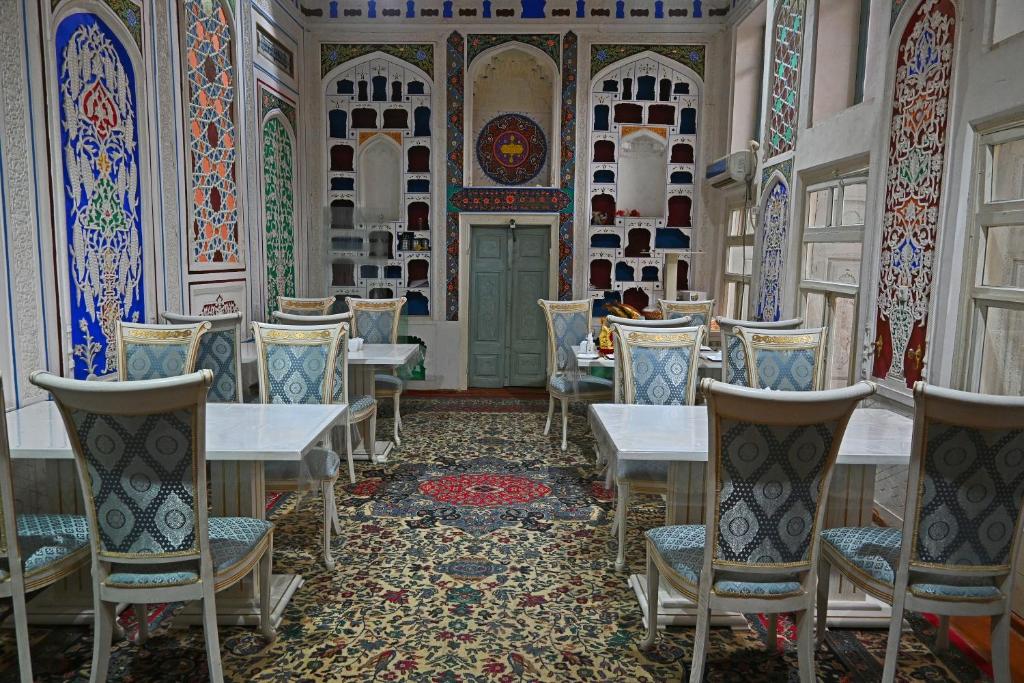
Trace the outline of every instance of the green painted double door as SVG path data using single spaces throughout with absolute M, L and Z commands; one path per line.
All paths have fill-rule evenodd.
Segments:
M 536 301 L 548 297 L 549 275 L 549 231 L 547 227 L 521 226 L 516 228 L 481 226 L 472 228 L 469 301 L 470 311 L 469 368 L 469 387 L 544 386 L 546 379 L 547 336 L 543 313 Z

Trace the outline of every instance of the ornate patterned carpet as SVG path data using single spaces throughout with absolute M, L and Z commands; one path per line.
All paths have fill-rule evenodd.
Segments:
M 687 669 L 694 631 L 684 628 L 667 633 L 651 653 L 637 649 L 643 630 L 640 610 L 623 574 L 614 571 L 609 530 L 611 502 L 593 465 L 592 447 L 582 410 L 573 412 L 568 453 L 542 434 L 546 400 L 471 399 L 407 400 L 402 407 L 407 430 L 403 446 L 388 466 L 360 466 L 358 484 L 337 490 L 344 535 L 336 541 L 337 568 L 327 573 L 320 560 L 318 498 L 269 495 L 270 517 L 276 522 L 275 567 L 306 578 L 286 612 L 275 643 L 267 647 L 254 629 L 227 628 L 220 631 L 225 675 L 232 681 L 326 680 L 520 683 L 528 681 L 677 681 Z M 149 618 L 155 634 L 144 646 L 125 640 L 114 645 L 111 681 L 199 681 L 207 678 L 201 629 L 175 630 L 172 606 L 152 606 Z M 774 651 L 767 646 L 762 618 L 750 614 L 748 631 L 716 630 L 712 636 L 707 680 L 782 681 L 796 679 L 792 624 L 788 619 Z M 878 681 L 885 636 L 881 631 L 831 631 L 817 657 L 818 677 L 825 681 Z M 902 643 L 901 680 L 958 681 L 988 680 L 961 651 L 933 652 L 931 624 L 916 616 Z M 86 680 L 91 660 L 91 628 L 32 628 L 36 679 L 48 681 Z M 16 680 L 13 633 L 0 631 L 0 680 Z M 644 565 L 639 528 L 630 528 L 629 562 L 637 570 Z M 653 499 L 636 518 L 637 524 L 655 526 L 664 509 Z M 134 619 L 129 610 L 122 618 L 131 633 Z M 390 433 L 390 419 L 379 424 L 380 434 Z

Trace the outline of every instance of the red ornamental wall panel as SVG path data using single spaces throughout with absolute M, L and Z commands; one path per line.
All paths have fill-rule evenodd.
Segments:
M 923 0 L 912 16 L 901 38 L 897 59 L 888 153 L 879 285 L 877 301 L 874 376 L 902 380 L 909 386 L 922 377 L 929 303 L 932 287 L 934 259 L 945 156 L 955 31 L 955 9 L 951 0 Z
M 233 59 L 234 39 L 231 14 L 222 0 L 187 0 L 181 4 L 185 52 L 184 77 L 186 89 L 185 122 L 190 168 L 189 225 L 189 257 L 191 270 L 214 270 L 237 269 L 242 267 L 238 213 L 236 97 L 237 93 L 236 72 Z

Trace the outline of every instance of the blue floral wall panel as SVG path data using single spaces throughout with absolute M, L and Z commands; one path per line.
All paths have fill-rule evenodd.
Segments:
M 142 199 L 139 181 L 140 169 L 136 79 L 132 61 L 118 37 L 100 18 L 88 13 L 75 13 L 65 18 L 57 28 L 55 44 L 59 91 L 60 132 L 70 300 L 71 334 L 75 378 L 109 375 L 117 370 L 115 331 L 118 320 L 144 321 L 142 229 Z

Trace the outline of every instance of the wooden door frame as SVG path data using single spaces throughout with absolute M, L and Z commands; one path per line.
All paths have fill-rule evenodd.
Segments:
M 554 299 L 557 293 L 558 259 L 559 248 L 558 237 L 559 214 L 534 213 L 459 213 L 459 241 L 460 247 L 459 270 L 459 297 L 460 353 L 462 360 L 459 370 L 459 389 L 468 389 L 469 365 L 469 346 L 470 326 L 468 317 L 470 312 L 469 306 L 472 248 L 472 228 L 476 226 L 485 227 L 494 227 L 507 226 L 510 220 L 515 220 L 518 225 L 534 227 L 547 227 L 549 231 L 548 291 L 547 298 Z

